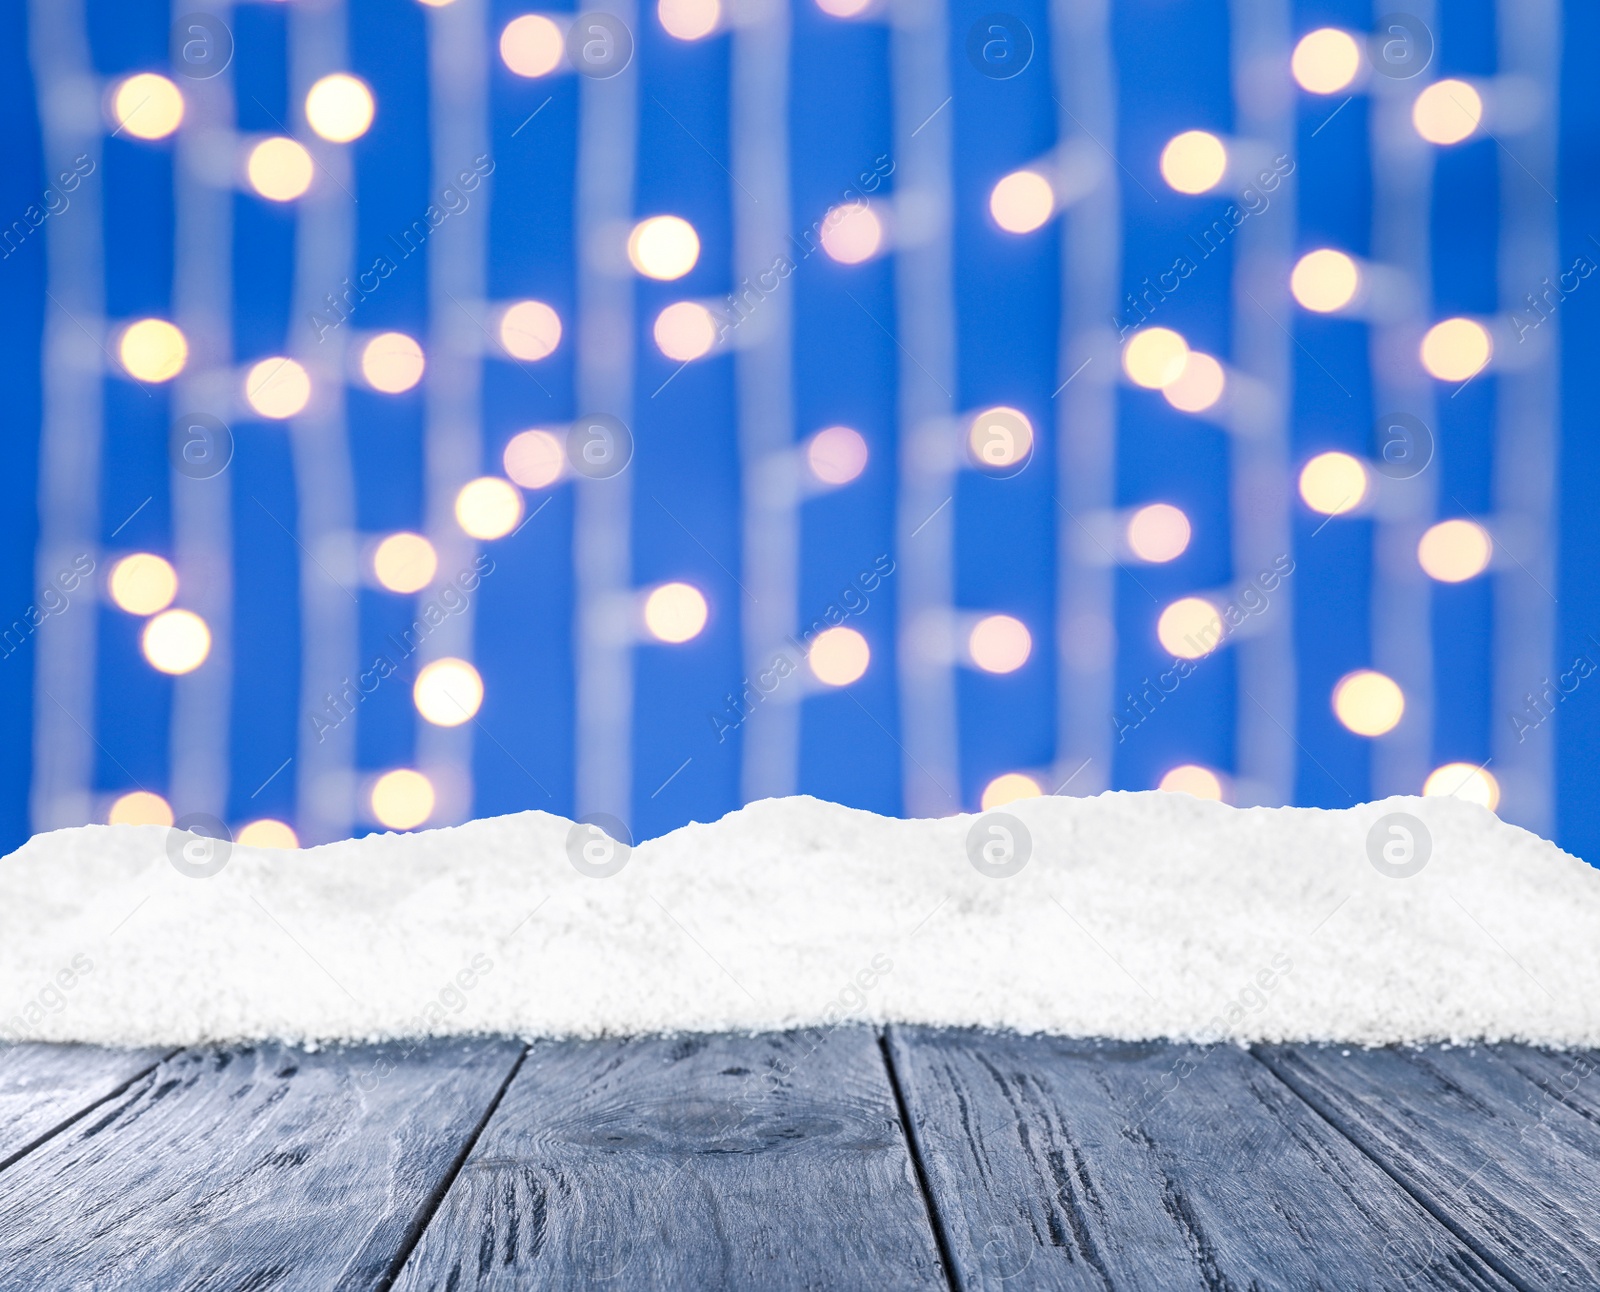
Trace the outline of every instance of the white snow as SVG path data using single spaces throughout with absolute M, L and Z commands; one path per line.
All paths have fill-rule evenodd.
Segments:
M 978 873 L 966 847 L 976 816 L 904 822 L 805 798 L 766 801 L 640 845 L 613 878 L 583 876 L 567 859 L 568 821 L 536 811 L 416 834 L 378 836 L 291 853 L 237 847 L 214 878 L 187 878 L 169 862 L 164 828 L 93 826 L 40 835 L 0 863 L 0 1038 L 137 1044 L 271 1037 L 300 1041 L 486 1031 L 532 1037 L 785 1028 L 886 1020 L 1130 1038 L 1395 1041 L 1509 1039 L 1561 1045 L 1600 1045 L 1600 872 L 1480 808 L 1449 799 L 1394 799 L 1344 810 L 1241 809 L 1155 792 L 1033 799 L 1006 807 L 1032 834 L 1029 862 L 1008 879 Z M 1378 818 L 1398 811 L 1422 820 L 1432 838 L 1432 856 L 1417 875 L 1392 879 L 1368 860 L 1367 834 Z

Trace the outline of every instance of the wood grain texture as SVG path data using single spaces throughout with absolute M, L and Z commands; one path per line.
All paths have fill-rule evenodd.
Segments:
M 73 1120 L 101 1102 L 121 1092 L 133 1080 L 154 1068 L 171 1050 L 116 1050 L 89 1046 L 23 1043 L 0 1045 L 0 1171 L 17 1160 Z
M 1261 1047 L 1261 1059 L 1509 1278 L 1526 1288 L 1600 1288 L 1600 1059 L 1595 1053 L 1552 1054 L 1517 1046 L 1346 1049 L 1330 1046 Z
M 875 1033 L 860 1027 L 825 1033 L 535 1044 L 397 1283 L 397 1288 L 626 1288 L 701 1289 L 942 1288 L 946 1286 L 923 1198 L 915 1179 Z
M 1503 1289 L 1508 1286 L 1377 1167 L 1250 1055 L 1237 1047 L 1104 1042 L 894 1027 L 889 1048 L 960 1287 L 971 1289 L 1206 1289 Z
M 461 1159 L 524 1049 L 520 1042 L 453 1040 L 307 1052 L 274 1045 L 180 1053 L 0 1175 L 0 1264 L 9 1285 L 66 1288 L 373 1288 L 389 1275 Z

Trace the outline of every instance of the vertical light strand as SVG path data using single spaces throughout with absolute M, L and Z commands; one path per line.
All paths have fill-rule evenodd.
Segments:
M 751 595 L 741 606 L 745 674 L 753 679 L 768 671 L 796 629 L 799 562 L 799 468 L 793 444 L 792 287 L 765 295 L 736 332 L 736 387 L 741 465 L 743 580 Z M 788 171 L 789 45 L 790 18 L 787 0 L 772 0 L 733 32 L 730 108 L 734 185 L 732 190 L 736 295 L 768 273 L 787 255 L 790 201 Z M 768 703 L 754 706 L 742 729 L 741 797 L 743 801 L 794 794 L 798 782 L 799 710 L 790 688 L 779 688 Z
M 1509 716 L 1526 712 L 1528 693 L 1537 691 L 1555 668 L 1556 632 L 1559 389 L 1560 319 L 1554 313 L 1525 343 L 1535 348 L 1531 360 L 1504 371 L 1497 381 L 1494 494 L 1495 520 L 1511 556 L 1495 579 L 1490 751 L 1502 790 L 1500 815 L 1548 838 L 1554 833 L 1554 723 L 1519 732 Z M 1569 267 L 1558 262 L 1557 174 L 1561 15 L 1556 0 L 1499 0 L 1499 74 L 1509 85 L 1515 77 L 1541 97 L 1532 126 L 1500 148 L 1501 226 L 1499 244 L 1500 301 L 1507 313 L 1527 315 L 1526 295 L 1541 291 L 1543 280 Z
M 1116 172 L 1108 161 L 1097 184 L 1069 208 L 1062 221 L 1061 292 L 1055 420 L 1057 451 L 1057 748 L 1055 780 L 1075 794 L 1093 794 L 1111 788 L 1115 683 L 1115 572 L 1085 540 L 1082 520 L 1109 513 L 1114 506 L 1119 354 L 1114 320 L 1120 308 L 1119 282 L 1122 270 L 1121 203 Z M 1075 142 L 1116 153 L 1117 89 L 1110 28 L 1109 0 L 1051 0 L 1059 152 Z
M 199 459 L 174 458 L 171 477 L 174 554 L 185 606 L 204 618 L 211 634 L 211 649 L 202 668 L 175 679 L 171 741 L 171 797 L 176 813 L 201 812 L 220 818 L 226 816 L 229 781 L 232 664 L 233 572 L 231 484 L 227 470 L 211 473 L 225 450 L 221 442 L 191 439 L 185 429 L 181 443 L 201 454 Z M 172 412 L 177 418 L 199 413 L 230 422 L 235 391 L 231 334 L 233 189 L 215 167 L 217 141 L 230 137 L 236 123 L 231 66 L 212 77 L 184 80 L 185 120 L 176 138 L 174 165 L 175 204 L 174 315 L 189 344 L 189 362 L 174 386 Z M 188 0 L 174 0 L 174 22 L 192 11 Z M 232 11 L 224 3 L 210 12 L 226 25 Z
M 354 532 L 355 490 L 345 417 L 345 328 L 330 329 L 318 340 L 310 320 L 329 294 L 341 294 L 354 267 L 354 177 L 347 146 L 323 142 L 304 127 L 304 102 L 311 85 L 322 76 L 346 69 L 347 13 L 343 0 L 331 0 L 324 6 L 295 5 L 288 14 L 291 121 L 316 162 L 313 187 L 299 201 L 289 353 L 306 367 L 313 388 L 310 403 L 289 425 L 296 495 L 301 625 L 301 715 L 323 710 L 358 675 L 358 607 Z M 356 818 L 355 752 L 359 710 L 342 722 L 318 733 L 302 715 L 296 762 L 297 813 L 302 843 L 314 844 L 349 836 Z
M 1428 325 L 1432 296 L 1430 229 L 1434 155 L 1411 125 L 1411 105 L 1420 87 L 1417 81 L 1373 75 L 1371 85 L 1371 133 L 1373 205 L 1371 249 L 1375 262 L 1400 271 L 1409 282 L 1405 306 L 1372 326 L 1370 337 L 1374 402 L 1380 419 L 1400 412 L 1418 418 L 1430 428 L 1433 460 L 1416 476 L 1395 482 L 1391 500 L 1374 520 L 1374 567 L 1372 589 L 1372 666 L 1399 683 L 1405 698 L 1405 713 L 1396 730 L 1373 742 L 1370 793 L 1373 798 L 1419 793 L 1430 766 L 1433 736 L 1432 591 L 1416 560 L 1418 537 L 1435 514 L 1442 451 L 1431 382 L 1420 366 L 1417 347 Z M 1419 2 L 1409 11 L 1438 35 L 1433 5 Z M 1376 0 L 1375 18 L 1388 12 L 1385 0 Z
M 891 44 L 893 113 L 896 169 L 895 286 L 898 336 L 899 485 L 897 503 L 898 653 L 902 747 L 903 811 L 909 817 L 943 816 L 961 810 L 954 673 L 946 641 L 953 610 L 954 501 L 959 432 L 955 419 L 956 385 L 951 172 L 955 107 L 949 99 L 947 7 L 943 0 L 897 0 L 892 15 Z
M 103 182 L 99 88 L 92 72 L 83 0 L 33 0 L 29 10 L 30 62 L 38 95 L 45 174 L 71 173 L 80 156 L 94 168 L 73 194 L 70 217 L 50 220 L 42 233 L 46 251 L 45 302 L 42 353 L 42 414 L 38 495 L 39 538 L 35 558 L 36 586 L 47 586 L 84 555 L 96 561 L 96 582 L 102 579 L 99 505 L 106 368 L 102 234 Z M 96 605 L 85 597 L 69 613 L 47 616 L 37 628 L 34 655 L 33 776 L 30 791 L 30 820 L 35 832 L 90 822 L 94 770 Z
M 631 816 L 633 662 L 632 658 L 631 477 L 635 464 L 608 479 L 577 479 L 574 522 L 576 721 L 576 794 L 578 815 L 605 812 L 626 822 Z M 633 287 L 621 249 L 632 212 L 637 131 L 637 60 L 618 74 L 604 79 L 584 77 L 580 89 L 577 193 L 578 315 L 577 389 L 581 415 L 609 415 L 633 428 Z M 631 0 L 611 0 L 604 8 L 632 30 L 637 23 Z
M 1230 500 L 1234 582 L 1252 580 L 1291 554 L 1291 468 L 1288 439 L 1288 411 L 1293 405 L 1291 339 L 1281 323 L 1292 321 L 1287 287 L 1296 225 L 1293 185 L 1279 185 L 1271 217 L 1247 221 L 1237 234 L 1233 289 L 1233 365 L 1274 394 L 1271 399 L 1242 401 L 1231 442 Z M 1297 701 L 1293 630 L 1293 579 L 1275 588 L 1271 612 L 1261 617 L 1259 631 L 1240 638 L 1236 647 L 1236 801 L 1241 805 L 1285 805 L 1295 801 Z M 1271 152 L 1265 166 L 1294 151 L 1294 97 L 1289 71 L 1291 48 L 1288 0 L 1230 0 L 1231 56 L 1237 134 Z M 1333 390 L 1329 399 L 1350 398 Z
M 452 580 L 471 568 L 478 548 L 455 521 L 454 502 L 460 489 L 480 472 L 482 460 L 482 359 L 486 337 L 486 267 L 492 176 L 486 177 L 473 200 L 430 236 L 427 254 L 430 316 L 425 429 L 425 500 L 427 532 L 439 556 L 439 580 Z M 490 151 L 488 94 L 490 42 L 486 0 L 456 0 L 451 5 L 428 8 L 432 201 Z M 435 823 L 465 820 L 471 815 L 474 723 L 437 727 L 418 716 L 417 760 L 436 790 Z M 476 606 L 472 598 L 422 640 L 421 654 L 428 660 L 448 656 L 471 659 Z

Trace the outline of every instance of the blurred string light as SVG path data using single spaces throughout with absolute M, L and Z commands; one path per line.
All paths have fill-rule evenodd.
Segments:
M 183 609 L 167 609 L 148 620 L 141 636 L 141 646 L 147 661 L 159 671 L 172 675 L 182 675 L 193 671 L 205 661 L 211 649 L 211 634 L 206 622 L 196 613 Z
M 1484 768 L 1469 763 L 1457 762 L 1443 765 L 1433 771 L 1426 779 L 1422 792 L 1425 797 L 1452 797 L 1482 806 L 1492 812 L 1496 810 L 1500 799 L 1500 789 L 1497 779 Z
M 550 18 L 540 14 L 525 14 L 510 21 L 503 30 L 499 42 L 500 55 L 507 68 L 515 74 L 525 78 L 538 78 L 553 72 L 561 63 L 564 51 L 563 31 Z
M 838 18 L 852 18 L 863 15 L 874 0 L 816 0 L 819 9 L 831 16 Z
M 112 113 L 119 131 L 144 140 L 162 139 L 176 131 L 183 120 L 185 107 L 182 93 L 170 79 L 155 73 L 139 73 L 126 78 L 117 86 L 112 99 Z
M 178 579 L 175 569 L 167 560 L 155 554 L 139 552 L 123 557 L 112 569 L 109 581 L 109 593 L 115 605 L 129 614 L 148 616 L 166 609 L 175 598 L 178 590 Z
M 152 825 L 170 827 L 174 822 L 174 815 L 170 804 L 160 795 L 149 791 L 137 790 L 119 796 L 111 805 L 107 818 L 108 823 L 114 825 Z
M 1306 254 L 1296 264 L 1291 274 L 1290 287 L 1296 301 L 1308 310 L 1321 313 L 1330 313 L 1341 309 L 1353 300 L 1359 287 L 1360 277 L 1355 261 L 1343 252 L 1331 249 L 1319 249 Z
M 314 164 L 308 151 L 297 141 L 286 137 L 276 136 L 261 141 L 252 148 L 246 163 L 246 175 L 253 189 L 261 196 L 273 201 L 288 202 L 302 196 L 310 187 L 314 174 Z
M 1349 730 L 1358 735 L 1373 737 L 1384 735 L 1398 725 L 1405 708 L 1404 693 L 1393 679 L 1378 671 L 1363 669 L 1351 672 L 1338 681 L 1332 695 L 1333 710 L 1339 721 Z
M 371 790 L 370 805 L 372 814 L 379 823 L 392 830 L 410 830 L 426 822 L 433 813 L 436 801 L 434 787 L 428 777 L 413 769 L 403 768 L 387 772 L 377 779 Z
M 565 471 L 565 455 L 562 441 L 553 433 L 540 429 L 530 429 L 518 433 L 507 443 L 502 456 L 502 462 L 506 475 L 515 483 L 525 489 L 545 488 L 557 482 Z
M 484 688 L 481 676 L 471 663 L 458 658 L 443 658 L 431 662 L 420 670 L 413 686 L 413 699 L 418 712 L 427 721 L 435 726 L 454 727 L 466 723 L 478 713 L 484 697 Z
M 261 818 L 243 825 L 236 834 L 234 843 L 244 846 L 265 849 L 290 850 L 299 848 L 299 840 L 294 830 L 285 822 L 271 818 Z
M 437 570 L 437 554 L 431 542 L 421 535 L 406 530 L 387 536 L 377 547 L 373 556 L 374 575 L 381 586 L 390 591 L 405 594 L 417 592 L 431 583 Z
M 698 636 L 707 624 L 709 609 L 705 597 L 696 587 L 684 582 L 669 582 L 656 587 L 647 596 L 642 611 L 647 632 L 658 641 L 670 644 L 682 644 Z
M 822 483 L 835 486 L 846 484 L 859 477 L 868 462 L 868 447 L 864 438 L 855 430 L 847 426 L 837 425 L 823 429 L 812 436 L 806 447 L 807 465 L 813 476 Z
M 283 356 L 273 356 L 258 362 L 250 368 L 245 380 L 245 396 L 252 409 L 264 417 L 281 421 L 294 416 L 305 408 L 311 396 L 311 381 L 306 369 L 294 359 Z
M 1196 764 L 1181 764 L 1170 769 L 1160 778 L 1157 788 L 1162 791 L 1186 794 L 1197 799 L 1220 801 L 1225 799 L 1224 786 L 1222 780 L 1216 772 L 1204 766 Z
M 148 318 L 131 323 L 122 333 L 118 347 L 120 361 L 129 375 L 140 381 L 163 383 L 178 375 L 186 365 L 188 354 L 187 340 L 179 328 L 164 319 Z
M 831 208 L 822 222 L 820 236 L 824 252 L 835 261 L 848 266 L 862 263 L 877 254 L 884 242 L 884 227 L 875 210 L 865 202 L 847 202 Z
M 1315 456 L 1304 465 L 1299 478 L 1299 491 L 1302 499 L 1310 509 L 1324 515 L 1341 515 L 1358 507 L 1366 497 L 1369 486 L 1367 469 L 1361 461 L 1345 452 L 1329 451 Z
M 1220 644 L 1225 630 L 1219 609 L 1209 599 L 1191 595 L 1174 601 L 1161 612 L 1157 624 L 1157 637 L 1163 648 L 1175 657 L 1183 659 L 1198 659 L 1212 652 Z
M 1159 164 L 1163 178 L 1176 191 L 1191 195 L 1203 194 L 1216 187 L 1224 177 L 1228 160 L 1226 148 L 1217 136 L 1201 130 L 1191 130 L 1179 134 L 1170 140 L 1162 151 Z
M 375 105 L 371 92 L 362 80 L 346 73 L 335 73 L 321 78 L 312 85 L 305 100 L 306 121 L 318 135 L 331 142 L 341 143 L 353 141 L 367 132 L 374 117 Z
M 1204 412 L 1217 404 L 1226 389 L 1226 375 L 1222 364 L 1211 355 L 1190 350 L 1178 377 L 1161 387 L 1163 396 L 1171 406 L 1181 411 L 1193 413 Z
M 478 478 L 464 485 L 458 493 L 454 509 L 458 524 L 469 536 L 482 540 L 499 539 L 514 530 L 521 521 L 523 513 L 523 499 L 517 488 L 502 478 L 488 476 Z
M 1291 57 L 1291 69 L 1296 82 L 1304 89 L 1315 94 L 1330 95 L 1345 89 L 1355 80 L 1361 65 L 1361 48 L 1350 34 L 1337 28 L 1322 28 L 1306 34 L 1297 44 Z
M 1043 790 L 1037 780 L 1026 774 L 1018 772 L 1008 772 L 994 778 L 987 784 L 982 792 L 980 803 L 982 810 L 989 811 L 1020 800 L 1043 796 Z
M 660 0 L 657 11 L 659 21 L 668 34 L 679 40 L 692 41 L 704 38 L 716 31 L 721 17 L 721 6 L 718 0 Z
M 1165 327 L 1148 327 L 1135 332 L 1123 346 L 1122 362 L 1125 373 L 1135 384 L 1148 389 L 1161 389 L 1179 380 L 1184 373 L 1190 353 L 1187 343 L 1179 333 Z
M 1476 89 L 1466 82 L 1454 79 L 1446 79 L 1427 86 L 1418 96 L 1413 105 L 1412 120 L 1417 133 L 1427 142 L 1443 146 L 1458 143 L 1470 137 L 1480 127 L 1483 111 L 1482 100 Z
M 1481 526 L 1466 519 L 1450 519 L 1434 525 L 1425 532 L 1418 544 L 1418 560 L 1421 567 L 1431 578 L 1443 582 L 1456 583 L 1470 579 L 1483 572 L 1489 565 L 1493 548 L 1489 533 Z
M 1170 562 L 1184 553 L 1190 543 L 1191 527 L 1186 514 L 1178 507 L 1165 503 L 1155 503 L 1140 508 L 1129 519 L 1126 530 L 1127 542 L 1134 555 L 1143 561 L 1154 563 Z
M 713 349 L 717 339 L 716 321 L 710 311 L 702 304 L 692 301 L 682 301 L 667 306 L 657 317 L 653 326 L 652 334 L 657 346 L 666 357 L 683 363 L 703 357 Z
M 808 666 L 816 679 L 829 686 L 841 687 L 851 684 L 864 675 L 870 662 L 870 648 L 864 636 L 854 629 L 846 627 L 832 627 L 823 631 L 813 640 L 808 656 Z
M 1020 619 L 1004 614 L 993 614 L 980 619 L 969 632 L 968 651 L 974 664 L 983 671 L 994 674 L 1008 674 L 1020 669 L 1031 655 L 1032 637 L 1027 627 Z
M 559 345 L 563 331 L 560 316 L 550 305 L 538 300 L 521 300 L 507 307 L 501 315 L 498 330 L 501 343 L 509 354 L 518 359 L 537 362 L 553 353 Z
M 1468 318 L 1457 317 L 1445 320 L 1433 326 L 1425 335 L 1420 347 L 1421 362 L 1428 373 L 1437 379 L 1445 381 L 1465 381 L 1483 369 L 1492 357 L 1493 346 L 1489 333 L 1482 325 Z
M 385 332 L 368 341 L 361 353 L 361 369 L 366 381 L 376 390 L 386 393 L 401 393 L 417 385 L 424 373 L 425 359 L 421 345 L 410 336 L 397 332 Z
M 991 193 L 989 204 L 990 212 L 999 227 L 1008 232 L 1019 234 L 1031 232 L 1041 227 L 1051 218 L 1055 208 L 1055 194 L 1048 180 L 1038 172 L 1024 169 L 1007 175 L 997 182 Z
M 969 425 L 968 444 L 973 460 L 983 468 L 1000 469 L 1009 468 L 1025 461 L 1031 453 L 1034 440 L 1034 430 L 1030 419 L 1017 408 L 1001 405 L 981 410 Z
M 627 240 L 627 255 L 635 270 L 644 276 L 663 281 L 677 280 L 693 269 L 699 257 L 700 243 L 697 232 L 688 221 L 673 215 L 660 215 L 645 219 L 636 224 Z

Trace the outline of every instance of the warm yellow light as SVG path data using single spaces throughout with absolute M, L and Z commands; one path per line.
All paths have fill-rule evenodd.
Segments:
M 140 790 L 123 794 L 114 801 L 108 813 L 108 823 L 114 825 L 154 825 L 168 827 L 174 824 L 174 814 L 167 800 L 155 793 Z
M 507 476 L 518 485 L 526 489 L 546 488 L 561 478 L 565 467 L 565 455 L 562 441 L 550 432 L 538 429 L 521 431 L 509 441 L 503 453 L 503 465 Z
M 868 447 L 863 437 L 854 429 L 844 426 L 832 426 L 820 431 L 810 439 L 806 451 L 807 463 L 812 473 L 818 480 L 831 485 L 842 485 L 856 479 L 864 469 L 868 460 Z
M 1169 404 L 1181 411 L 1199 413 L 1211 408 L 1222 398 L 1226 385 L 1226 375 L 1222 364 L 1211 355 L 1191 350 L 1178 377 L 1161 388 L 1163 396 Z
M 1348 454 L 1334 451 L 1316 455 L 1305 464 L 1299 476 L 1299 493 L 1308 507 L 1323 515 L 1341 515 L 1359 506 L 1367 494 L 1369 481 L 1367 469 L 1359 460 Z
M 1485 769 L 1469 763 L 1458 762 L 1444 765 L 1436 769 L 1426 779 L 1422 792 L 1425 797 L 1452 797 L 1482 806 L 1494 812 L 1500 800 L 1500 789 L 1497 779 Z
M 163 138 L 173 133 L 181 123 L 184 115 L 184 100 L 177 86 L 166 77 L 152 73 L 139 73 L 125 79 L 118 87 L 113 98 L 113 114 L 119 129 L 137 138 L 151 140 Z
M 1034 437 L 1031 421 L 1019 410 L 1006 406 L 995 406 L 982 411 L 975 416 L 970 424 L 968 438 L 969 448 L 975 461 L 985 468 L 1005 468 L 1024 461 L 1030 455 Z
M 1175 559 L 1186 550 L 1191 538 L 1191 525 L 1185 513 L 1178 507 L 1165 503 L 1154 503 L 1141 508 L 1129 519 L 1126 535 L 1129 546 L 1137 558 L 1152 563 L 1163 563 Z
M 1492 541 L 1489 534 L 1482 526 L 1466 519 L 1452 519 L 1435 524 L 1424 533 L 1418 545 L 1418 560 L 1423 570 L 1431 577 L 1442 582 L 1457 583 L 1473 578 L 1488 567 L 1492 553 Z
M 335 73 L 321 78 L 314 83 L 306 96 L 305 111 L 308 124 L 321 137 L 332 142 L 349 142 L 363 135 L 370 127 L 374 114 L 374 100 L 368 87 L 359 79 L 346 73 Z
M 1293 296 L 1306 309 L 1321 313 L 1328 313 L 1341 309 L 1353 299 L 1359 286 L 1359 274 L 1355 261 L 1344 253 L 1331 249 L 1318 249 L 1300 258 L 1292 271 L 1290 285 Z
M 542 360 L 558 347 L 562 334 L 562 325 L 558 313 L 546 303 L 535 300 L 524 300 L 511 305 L 501 315 L 499 333 L 502 346 L 515 358 L 530 361 Z
M 1332 699 L 1335 715 L 1345 727 L 1356 734 L 1373 737 L 1385 734 L 1398 724 L 1404 712 L 1405 702 L 1401 688 L 1388 676 L 1372 670 L 1357 670 L 1341 678 L 1334 688 Z
M 285 202 L 298 198 L 309 189 L 314 173 L 314 165 L 309 153 L 298 141 L 285 137 L 272 137 L 259 142 L 250 152 L 247 163 L 247 176 L 252 187 L 262 196 L 272 201 Z
M 1019 800 L 1043 796 L 1043 789 L 1034 778 L 1023 773 L 1009 772 L 996 777 L 985 786 L 980 801 L 982 810 L 989 811 Z
M 184 369 L 188 353 L 187 341 L 181 330 L 164 319 L 148 318 L 134 322 L 123 331 L 119 345 L 119 356 L 126 371 L 137 380 L 159 383 L 170 380 Z
M 200 616 L 188 610 L 170 609 L 156 615 L 147 622 L 142 635 L 142 648 L 147 661 L 159 671 L 173 675 L 186 674 L 199 667 L 209 655 L 211 637 L 208 626 Z
M 1205 598 L 1191 596 L 1178 599 L 1166 607 L 1160 614 L 1157 625 L 1157 637 L 1163 648 L 1177 658 L 1196 659 L 1211 653 L 1221 642 L 1225 630 L 1218 607 Z
M 526 14 L 513 19 L 502 31 L 499 43 L 501 57 L 508 69 L 517 75 L 527 78 L 536 78 L 549 74 L 561 63 L 564 50 L 563 32 L 551 19 L 540 14 Z
M 702 593 L 690 584 L 670 581 L 653 589 L 646 598 L 643 609 L 643 617 L 647 631 L 658 641 L 673 644 L 689 641 L 700 634 L 708 620 L 708 605 Z
M 715 31 L 721 16 L 720 0 L 660 0 L 657 11 L 660 22 L 669 35 L 681 40 L 690 41 L 702 38 Z
M 1188 794 L 1194 798 L 1218 801 L 1224 800 L 1224 788 L 1221 778 L 1213 771 L 1198 764 L 1183 764 L 1172 768 L 1163 775 L 1157 788 L 1162 791 Z
M 862 14 L 871 4 L 873 0 L 816 0 L 819 9 L 833 17 L 842 18 L 851 18 Z
M 157 613 L 167 608 L 175 598 L 178 588 L 178 579 L 173 566 L 160 556 L 148 553 L 134 553 L 117 562 L 111 571 L 109 589 L 113 602 L 121 609 L 131 614 L 145 616 Z
M 831 208 L 822 222 L 821 241 L 826 254 L 837 262 L 849 265 L 861 263 L 877 253 L 883 241 L 884 229 L 876 213 L 866 202 L 849 202 Z
M 1446 79 L 1425 87 L 1414 103 L 1412 114 L 1414 127 L 1425 141 L 1438 145 L 1450 145 L 1466 139 L 1476 131 L 1482 119 L 1483 106 L 1481 97 L 1471 85 L 1461 80 Z
M 1055 198 L 1053 188 L 1044 176 L 1032 170 L 1019 170 L 1004 177 L 996 183 L 990 197 L 990 211 L 997 224 L 1005 231 L 1019 234 L 1031 232 L 1043 226 L 1054 212 Z
M 984 617 L 973 627 L 969 635 L 968 646 L 973 663 L 981 670 L 996 674 L 1006 674 L 1018 670 L 1029 659 L 1032 643 L 1031 634 L 1023 622 L 1009 615 L 995 614 Z
M 424 823 L 432 815 L 435 804 L 435 793 L 431 781 L 422 773 L 409 769 L 395 769 L 378 778 L 371 791 L 370 805 L 373 815 L 379 823 L 392 830 L 409 830 Z
M 1465 381 L 1483 369 L 1492 356 L 1492 341 L 1486 329 L 1473 320 L 1459 317 L 1445 320 L 1437 324 L 1426 333 L 1420 348 L 1421 361 L 1428 373 L 1437 379 L 1445 381 Z
M 674 215 L 661 215 L 648 218 L 635 225 L 628 239 L 627 250 L 629 261 L 640 274 L 662 281 L 676 280 L 689 272 L 699 259 L 700 243 L 696 231 L 688 221 Z
M 1359 45 L 1349 33 L 1335 28 L 1323 28 L 1307 33 L 1296 45 L 1291 60 L 1292 73 L 1298 84 L 1307 91 L 1324 95 L 1336 93 L 1350 85 L 1360 70 L 1361 55 Z
M 250 369 L 245 382 L 246 398 L 253 409 L 262 416 L 278 420 L 290 418 L 304 409 L 311 396 L 311 383 L 306 369 L 295 360 L 282 356 L 275 356 L 259 361 Z
M 1178 381 L 1185 371 L 1190 353 L 1186 340 L 1177 332 L 1163 327 L 1148 327 L 1138 331 L 1125 343 L 1122 354 L 1123 370 L 1135 384 L 1148 389 L 1160 389 Z
M 420 534 L 402 531 L 387 536 L 377 547 L 373 556 L 374 574 L 381 586 L 390 591 L 407 594 L 419 591 L 431 582 L 437 570 L 437 554 L 431 542 Z
M 248 823 L 241 827 L 235 838 L 235 843 L 244 846 L 265 849 L 290 850 L 300 847 L 296 833 L 287 823 L 271 818 L 263 818 Z
M 482 679 L 477 670 L 467 661 L 456 658 L 443 658 L 431 662 L 420 670 L 413 686 L 413 699 L 419 714 L 431 724 L 446 727 L 458 726 L 472 719 L 480 709 L 484 694 Z
M 515 486 L 500 477 L 480 477 L 463 486 L 456 499 L 455 512 L 458 523 L 468 535 L 483 540 L 497 539 L 511 532 L 520 523 L 523 513 L 522 495 Z
M 864 675 L 870 661 L 870 649 L 864 636 L 850 627 L 832 627 L 823 631 L 812 642 L 808 656 L 809 669 L 817 679 L 827 685 L 838 687 L 849 685 Z
M 397 332 L 385 332 L 371 339 L 362 350 L 361 365 L 363 375 L 373 388 L 384 393 L 401 393 L 414 387 L 421 379 L 425 366 L 424 354 L 419 343 L 408 335 Z
M 717 339 L 717 331 L 715 319 L 707 308 L 697 302 L 683 301 L 667 306 L 658 316 L 653 326 L 653 337 L 658 347 L 668 358 L 684 362 L 700 358 L 711 351 Z
M 1163 177 L 1172 188 L 1186 194 L 1200 194 L 1214 188 L 1222 179 L 1227 167 L 1227 153 L 1221 139 L 1205 131 L 1191 130 L 1175 136 L 1164 148 L 1159 162 Z

